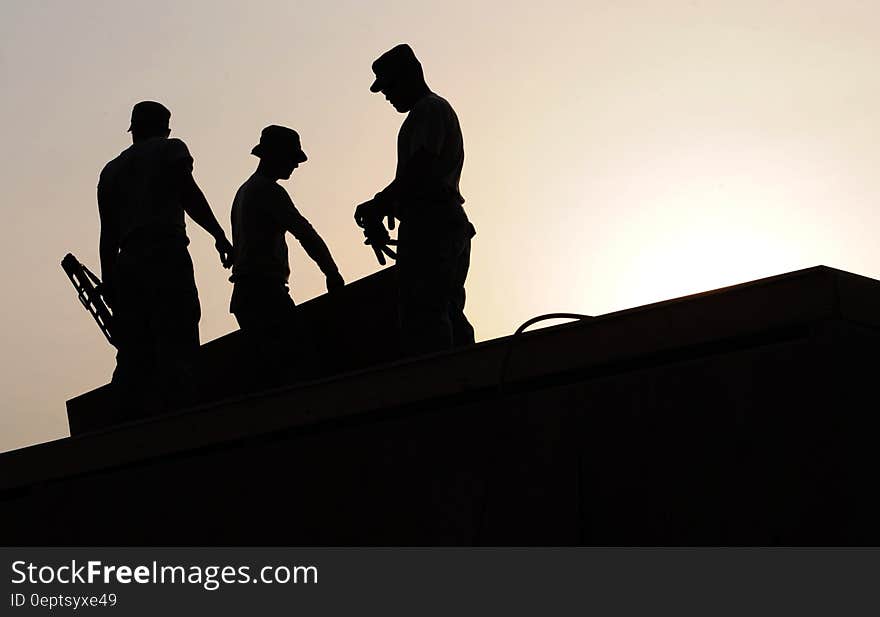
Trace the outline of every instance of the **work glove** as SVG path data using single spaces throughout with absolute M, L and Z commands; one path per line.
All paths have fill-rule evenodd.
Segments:
M 396 260 L 396 253 L 388 245 L 396 245 L 398 241 L 391 239 L 387 230 L 380 219 L 373 219 L 366 222 L 364 229 L 365 240 L 364 244 L 371 246 L 380 265 L 386 265 L 385 255 Z
M 382 205 L 380 201 L 373 199 L 356 206 L 354 218 L 357 224 L 364 229 L 365 240 L 364 244 L 371 246 L 380 265 L 386 265 L 385 255 L 396 260 L 396 253 L 388 246 L 397 244 L 396 240 L 391 239 L 386 228 L 382 223 Z M 394 229 L 394 218 L 388 215 L 389 228 Z

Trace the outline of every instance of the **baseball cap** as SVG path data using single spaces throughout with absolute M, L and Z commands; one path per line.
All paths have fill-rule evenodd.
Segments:
M 373 92 L 378 92 L 403 75 L 422 75 L 422 67 L 409 44 L 399 44 L 383 54 L 372 63 L 372 69 L 377 77 L 369 89 Z
M 153 101 L 142 101 L 134 105 L 131 115 L 131 122 L 128 131 L 130 132 L 136 128 L 168 128 L 171 116 L 171 112 L 163 104 Z

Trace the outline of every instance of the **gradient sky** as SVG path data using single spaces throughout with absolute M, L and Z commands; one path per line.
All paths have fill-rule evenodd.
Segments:
M 172 109 L 172 134 L 186 141 L 195 158 L 195 175 L 228 234 L 231 197 L 257 164 L 249 152 L 264 124 L 284 124 L 299 130 L 309 159 L 284 186 L 330 247 L 348 282 L 380 269 L 352 219 L 353 209 L 393 177 L 396 134 L 403 117 L 370 90 L 372 59 L 395 44 L 409 41 L 422 61 L 429 85 L 454 105 L 464 130 L 466 157 L 461 189 L 476 229 L 467 310 L 480 341 L 505 335 L 530 316 L 559 310 L 598 314 L 821 264 L 880 279 L 880 209 L 880 84 L 878 77 L 880 3 L 849 0 L 627 1 L 332 1 L 68 1 L 4 0 L 0 5 L 0 106 L 4 127 L 0 160 L 5 228 L 0 276 L 5 284 L 0 409 L 0 452 L 68 435 L 64 401 L 109 381 L 115 355 L 79 302 L 58 263 L 70 251 L 98 273 L 98 222 L 94 191 L 101 166 L 130 144 L 126 129 L 133 102 L 157 99 Z M 203 313 L 202 342 L 236 329 L 227 307 L 231 290 L 206 233 L 188 224 Z M 323 276 L 291 238 L 292 294 L 298 303 L 323 293 Z

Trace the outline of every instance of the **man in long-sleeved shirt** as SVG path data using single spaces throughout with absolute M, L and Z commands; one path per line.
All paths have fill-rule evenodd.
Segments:
M 256 171 L 238 190 L 232 205 L 233 263 L 231 279 L 234 285 L 230 309 L 243 330 L 270 330 L 290 319 L 295 305 L 289 294 L 288 282 L 290 271 L 285 233 L 292 233 L 325 275 L 328 292 L 343 286 L 344 282 L 327 246 L 305 217 L 298 212 L 285 189 L 276 182 L 280 179 L 288 179 L 299 164 L 307 160 L 297 133 L 289 128 L 272 125 L 262 131 L 260 142 L 251 152 L 261 159 Z
M 370 90 L 381 92 L 398 112 L 407 114 L 398 134 L 396 171 L 394 180 L 371 200 L 357 207 L 354 220 L 365 229 L 368 242 L 377 250 L 388 237 L 381 222 L 382 217 L 400 220 L 397 257 L 399 280 L 399 318 L 403 351 L 411 354 L 448 349 L 474 343 L 474 330 L 464 314 L 466 278 L 470 261 L 471 239 L 476 233 L 462 206 L 464 200 L 458 188 L 464 160 L 463 140 L 458 118 L 448 101 L 431 91 L 425 81 L 421 65 L 408 45 L 396 46 L 378 58 L 372 65 L 376 78 Z

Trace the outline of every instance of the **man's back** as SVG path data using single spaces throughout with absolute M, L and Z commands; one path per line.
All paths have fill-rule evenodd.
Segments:
M 181 140 L 156 137 L 135 143 L 106 165 L 101 174 L 98 188 L 100 205 L 112 212 L 105 212 L 115 224 L 115 231 L 120 244 L 124 244 L 129 235 L 139 229 L 150 228 L 163 228 L 181 235 L 185 234 L 184 210 L 178 193 L 177 172 L 192 170 L 192 159 L 185 144 Z
M 457 116 L 449 102 L 431 91 L 412 107 L 400 128 L 397 145 L 398 155 L 396 177 L 400 178 L 406 175 L 408 163 L 422 149 L 433 158 L 432 181 L 429 185 L 414 187 L 415 191 L 410 197 L 419 201 L 446 202 L 450 205 L 448 215 L 460 219 L 464 214 L 459 205 L 465 201 L 460 192 L 459 184 L 464 162 L 464 149 L 462 133 Z
M 238 189 L 232 204 L 231 220 L 233 243 L 233 281 L 250 276 L 269 278 L 286 283 L 289 276 L 288 250 L 285 238 L 287 229 L 278 216 L 278 212 L 287 206 L 289 198 L 283 188 L 270 179 L 255 173 Z

